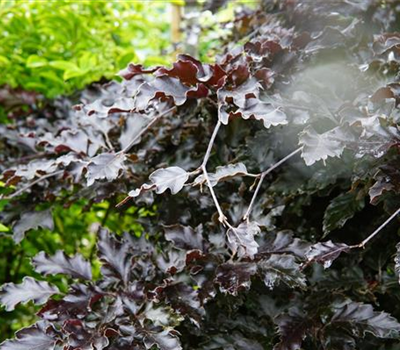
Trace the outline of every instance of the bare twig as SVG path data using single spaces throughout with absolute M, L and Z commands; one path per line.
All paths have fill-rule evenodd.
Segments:
M 156 123 L 159 119 L 175 109 L 176 108 L 175 106 L 161 113 L 149 122 L 144 129 L 143 129 L 132 139 L 128 145 L 121 150 L 122 151 L 117 152 L 117 154 L 126 153 L 130 150 L 137 140 L 152 126 Z
M 219 216 L 219 220 L 222 224 L 226 224 L 227 226 L 232 227 L 231 226 L 228 221 L 226 216 L 224 215 L 219 203 L 212 185 L 207 171 L 206 168 L 207 163 L 209 159 L 214 142 L 222 122 L 218 121 L 215 127 L 208 145 L 201 167 L 200 167 L 202 170 L 208 186 L 215 205 L 217 209 Z
M 218 121 L 215 127 L 208 145 L 201 167 L 205 167 L 209 159 L 214 142 L 222 122 Z
M 271 172 L 289 159 L 291 158 L 302 150 L 302 147 L 300 147 L 276 163 L 274 164 L 266 170 L 261 173 L 259 182 L 256 188 L 252 198 L 249 206 L 243 218 L 243 220 L 248 220 L 253 207 L 255 202 L 255 200 L 261 187 L 263 181 L 266 176 L 267 175 Z
M 364 248 L 367 243 L 372 239 L 385 227 L 400 213 L 400 208 L 399 208 L 383 223 L 371 234 L 365 239 L 360 243 L 356 245 L 350 246 L 351 249 L 356 248 Z
M 61 170 L 50 174 L 47 174 L 41 177 L 30 183 L 24 187 L 13 193 L 8 196 L 5 197 L 5 199 L 11 199 L 19 195 L 36 184 L 48 178 L 62 174 L 64 171 L 65 170 Z
M 343 246 L 336 249 L 332 251 L 330 251 L 325 254 L 318 256 L 318 260 L 323 260 L 330 256 L 336 256 L 336 255 L 341 253 L 342 252 L 348 252 L 353 249 L 364 248 L 367 243 L 372 239 L 384 228 L 398 215 L 400 214 L 400 208 L 399 208 L 383 223 L 372 233 L 365 239 L 361 242 L 357 244 L 349 246 Z M 302 269 L 303 269 L 311 264 L 314 260 L 315 259 L 310 259 L 310 260 L 304 263 L 302 267 Z

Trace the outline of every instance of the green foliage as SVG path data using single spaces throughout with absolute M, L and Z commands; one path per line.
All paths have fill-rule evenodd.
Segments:
M 113 78 L 116 72 L 132 61 L 144 62 L 148 65 L 167 63 L 170 57 L 165 51 L 169 44 L 169 28 L 166 4 L 153 3 L 151 7 L 142 2 L 112 2 L 94 1 L 76 2 L 64 0 L 60 1 L 0 1 L 0 30 L 2 34 L 0 41 L 0 85 L 7 84 L 27 90 L 34 90 L 48 97 L 54 97 L 60 94 L 68 94 L 104 77 Z

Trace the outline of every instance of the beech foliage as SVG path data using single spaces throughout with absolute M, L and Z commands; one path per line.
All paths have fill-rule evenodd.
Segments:
M 98 227 L 97 260 L 90 261 L 77 254 L 39 252 L 32 260 L 36 277 L 27 276 L 22 282 L 3 285 L 0 301 L 9 311 L 31 300 L 40 306 L 37 322 L 0 345 L 0 350 L 33 349 L 168 349 L 396 349 L 400 336 L 399 250 L 394 222 L 399 209 L 399 73 L 400 57 L 399 10 L 397 1 L 263 1 L 258 11 L 242 11 L 233 23 L 232 35 L 214 63 L 203 63 L 193 57 L 181 54 L 171 67 L 147 67 L 132 63 L 119 73 L 123 81 L 92 86 L 81 93 L 78 105 L 61 99 L 45 112 L 19 118 L 0 129 L 3 152 L 4 209 L 0 216 L 3 224 L 11 227 L 16 244 L 37 227 L 52 229 L 52 209 L 60 203 L 66 207 L 83 198 L 92 205 L 106 200 L 118 204 L 112 208 L 123 216 L 132 205 L 141 209 L 155 208 L 154 215 L 140 218 L 142 232 L 116 234 Z M 70 283 L 66 291 L 45 280 L 47 275 L 64 274 Z M 97 261 L 101 263 L 101 272 L 93 278 Z

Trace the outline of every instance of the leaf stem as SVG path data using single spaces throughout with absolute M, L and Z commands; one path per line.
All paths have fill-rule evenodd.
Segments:
M 261 187 L 263 181 L 266 176 L 267 175 L 282 164 L 291 158 L 302 150 L 302 147 L 300 147 L 274 164 L 266 170 L 261 173 L 259 182 L 256 188 L 252 198 L 249 206 L 243 218 L 243 220 L 248 220 L 251 212 L 253 208 L 255 201 L 256 198 Z

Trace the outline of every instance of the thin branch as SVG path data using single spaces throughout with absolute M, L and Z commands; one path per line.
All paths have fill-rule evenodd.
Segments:
M 108 135 L 106 132 L 103 132 L 103 133 L 105 140 L 106 144 L 111 151 L 115 150 L 114 149 L 114 147 L 113 147 Z
M 4 197 L 4 199 L 11 199 L 19 195 L 36 184 L 48 178 L 62 174 L 64 171 L 65 170 L 61 170 L 54 173 L 48 174 L 47 174 L 41 177 L 30 183 L 24 187 L 8 196 Z
M 364 248 L 365 244 L 366 244 L 373 238 L 385 227 L 400 213 L 400 208 L 399 208 L 382 224 L 371 234 L 365 239 L 360 243 L 356 245 L 354 245 L 350 247 L 351 249 L 356 248 Z
M 214 142 L 222 122 L 218 121 L 215 127 L 208 145 L 201 167 L 205 167 L 209 159 Z
M 133 146 L 136 142 L 144 133 L 148 131 L 148 129 L 156 123 L 159 119 L 175 109 L 176 108 L 175 106 L 163 112 L 154 118 L 148 123 L 144 129 L 143 129 L 131 140 L 129 144 L 120 151 L 116 153 L 127 153 Z
M 400 208 L 399 208 L 383 223 L 372 233 L 365 239 L 361 242 L 358 244 L 347 246 L 341 247 L 320 256 L 318 256 L 318 260 L 322 260 L 326 259 L 331 256 L 336 256 L 336 254 L 343 252 L 348 252 L 352 249 L 365 248 L 365 245 L 372 239 L 384 228 L 398 215 L 400 214 Z M 311 264 L 314 260 L 315 259 L 312 259 L 303 264 L 302 269 L 303 269 Z
M 276 163 L 274 164 L 266 170 L 261 173 L 259 182 L 256 188 L 252 198 L 249 206 L 243 218 L 243 220 L 248 220 L 253 207 L 255 202 L 255 200 L 261 187 L 263 181 L 266 176 L 267 175 L 282 164 L 291 158 L 302 150 L 302 147 L 300 147 Z
M 217 209 L 219 216 L 219 221 L 223 224 L 227 225 L 228 227 L 232 227 L 229 223 L 226 216 L 224 215 L 220 205 L 217 198 L 209 177 L 208 173 L 206 169 L 206 166 L 209 159 L 214 142 L 222 122 L 218 121 L 215 127 L 208 145 L 207 150 L 202 163 L 201 167 L 200 167 L 202 170 L 208 186 L 215 205 Z

